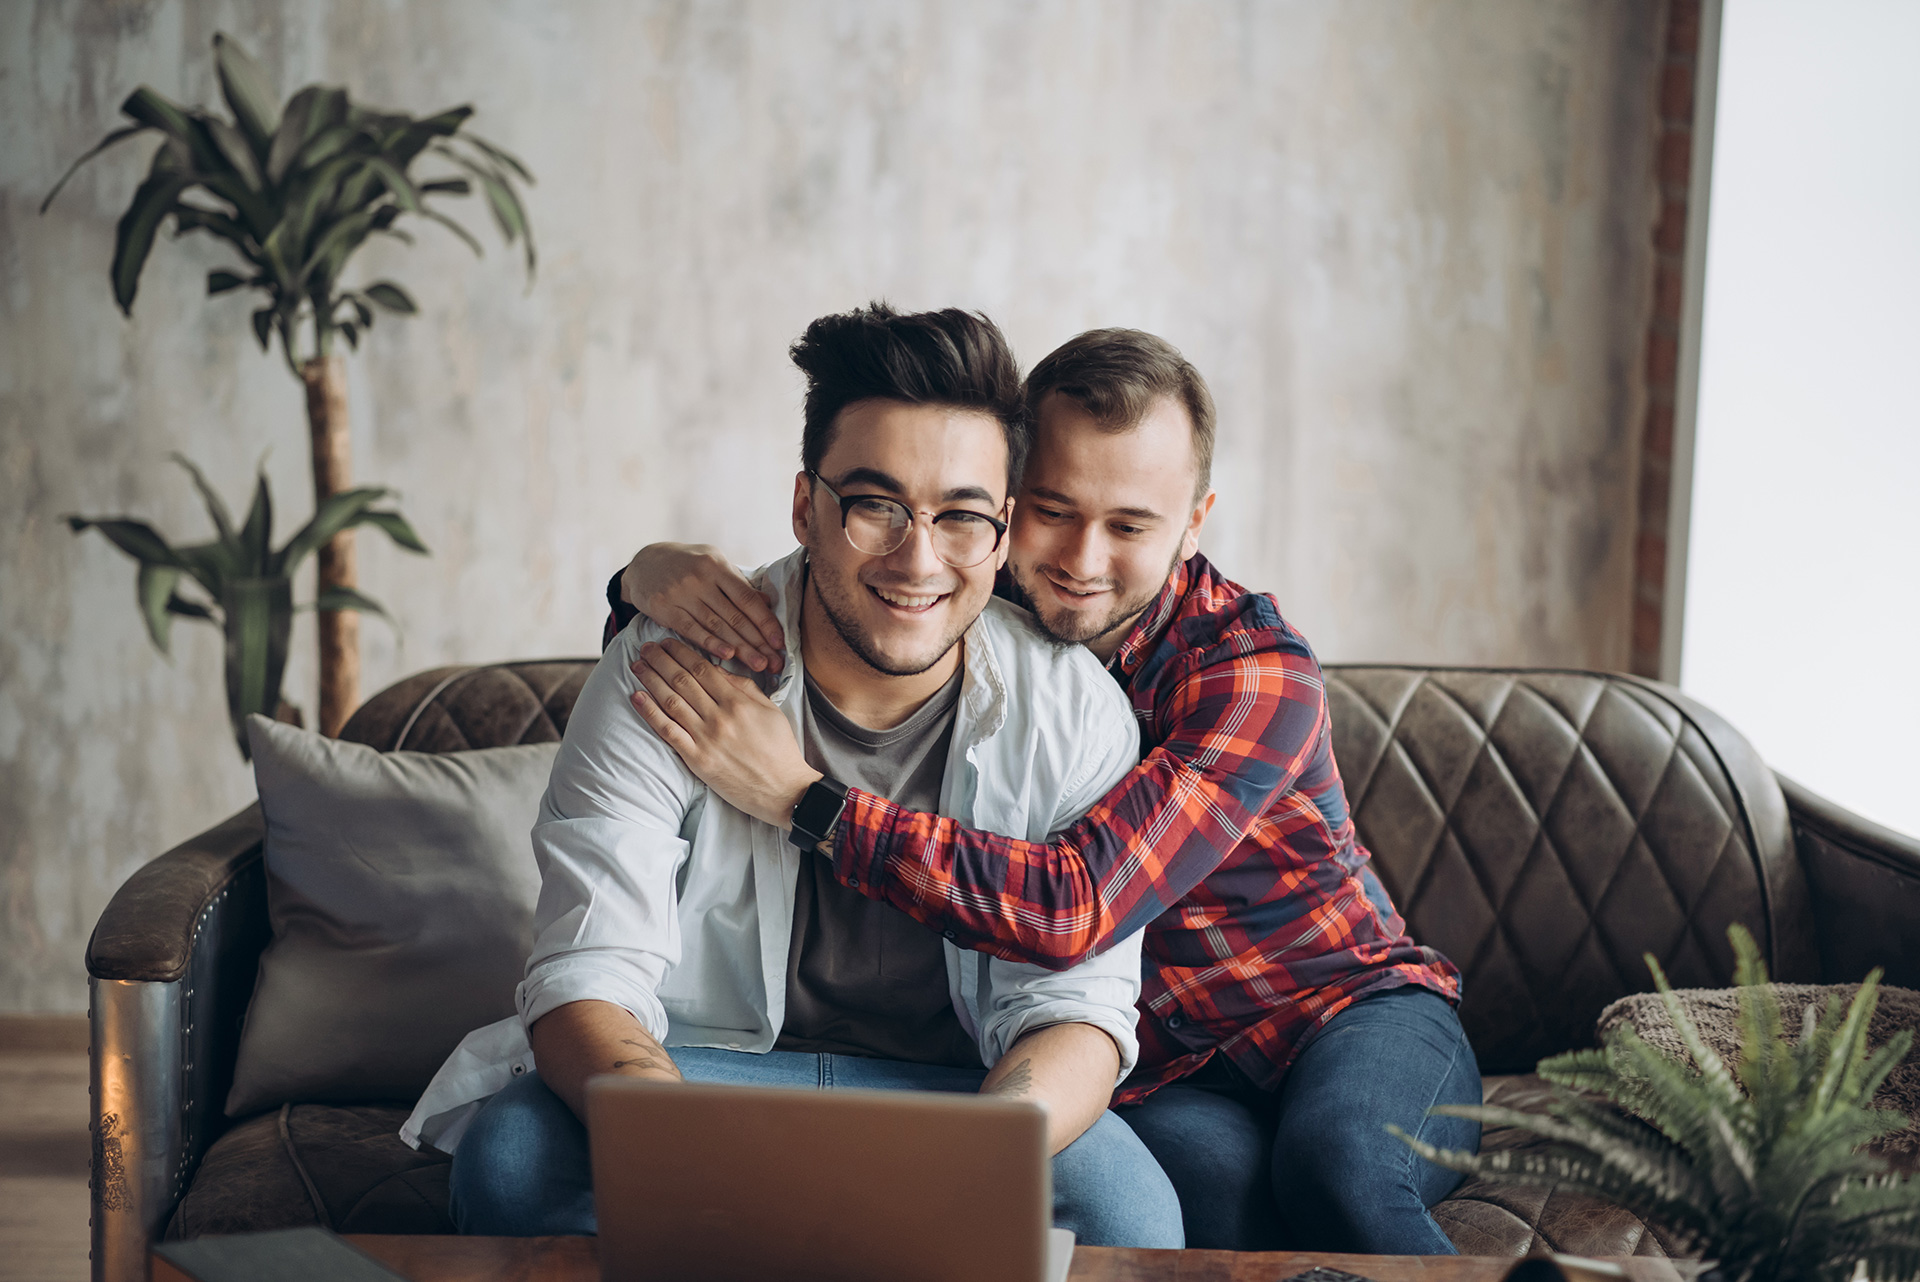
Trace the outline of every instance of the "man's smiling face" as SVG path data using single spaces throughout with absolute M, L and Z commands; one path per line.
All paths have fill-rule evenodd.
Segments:
M 863 495 L 898 500 L 916 515 L 906 540 L 890 554 L 876 555 L 856 549 L 846 536 L 841 505 L 805 472 L 796 479 L 793 513 L 794 534 L 809 549 L 809 587 L 842 643 L 870 669 L 893 677 L 924 673 L 950 652 L 990 599 L 997 570 L 1008 554 L 1005 540 L 976 566 L 957 568 L 943 563 L 933 550 L 931 518 L 960 510 L 1005 519 L 1008 458 L 1005 433 L 998 420 L 983 412 L 873 399 L 848 404 L 837 416 L 832 439 L 816 471 L 850 505 Z
M 1197 549 L 1200 529 L 1215 497 L 1211 491 L 1195 499 L 1197 475 L 1191 418 L 1174 397 L 1158 397 L 1137 425 L 1116 431 L 1105 428 L 1072 399 L 1056 391 L 1041 402 L 1035 440 L 1015 508 L 1010 535 L 1012 572 L 1044 630 L 1057 641 L 1087 644 L 1102 660 L 1110 657 L 1134 621 L 1149 607 L 1175 567 Z

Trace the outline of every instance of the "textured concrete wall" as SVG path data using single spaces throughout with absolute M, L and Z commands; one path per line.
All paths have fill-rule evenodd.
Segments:
M 360 278 L 392 274 L 414 289 L 425 315 L 381 325 L 351 369 L 357 473 L 398 486 L 434 557 L 411 559 L 362 536 L 363 585 L 395 609 L 399 630 L 367 624 L 367 689 L 431 664 L 593 651 L 605 577 L 637 543 L 668 536 L 718 540 L 749 562 L 784 551 L 799 394 L 783 348 L 811 316 L 881 296 L 908 307 L 966 304 L 996 316 L 1028 362 L 1086 326 L 1136 324 L 1172 338 L 1209 374 L 1221 407 L 1220 502 L 1206 547 L 1241 580 L 1277 592 L 1326 657 L 1622 666 L 1626 660 L 1639 347 L 1646 305 L 1656 4 L 1524 0 L 1314 3 L 1139 0 L 594 3 L 340 0 L 327 4 L 53 0 L 0 6 L 0 807 L 0 1011 L 81 1008 L 81 948 L 103 901 L 137 864 L 244 803 L 252 788 L 226 734 L 215 633 L 182 626 L 171 663 L 151 652 L 132 606 L 132 565 L 96 537 L 72 538 L 59 514 L 134 512 L 183 537 L 205 525 L 170 449 L 190 453 L 237 502 L 262 453 L 288 516 L 304 516 L 305 431 L 296 384 L 246 333 L 248 302 L 200 296 L 222 253 L 201 238 L 157 247 L 131 323 L 115 312 L 105 276 L 114 230 L 147 146 L 95 165 L 40 219 L 34 206 L 66 163 L 113 124 L 118 101 L 139 82 L 190 100 L 215 100 L 208 41 L 218 28 L 239 36 L 287 89 L 321 78 L 411 111 L 473 101 L 479 129 L 528 158 L 543 259 L 530 292 L 497 246 L 478 264 L 445 235 L 363 254 Z M 312 709 L 310 633 L 301 631 L 288 693 Z

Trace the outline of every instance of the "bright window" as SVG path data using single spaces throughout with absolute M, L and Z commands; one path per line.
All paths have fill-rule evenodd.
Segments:
M 1727 0 L 1723 24 L 1708 236 L 1699 403 L 1681 685 L 1745 732 L 1773 767 L 1870 819 L 1920 836 L 1920 73 L 1920 4 L 1908 0 Z

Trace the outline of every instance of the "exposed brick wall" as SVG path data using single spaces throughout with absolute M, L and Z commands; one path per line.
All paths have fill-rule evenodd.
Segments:
M 1697 56 L 1700 37 L 1700 0 L 1669 0 L 1657 94 L 1655 165 L 1660 204 L 1653 231 L 1655 280 L 1645 349 L 1646 407 L 1642 430 L 1630 670 L 1639 675 L 1659 678 L 1668 552 L 1668 520 L 1672 497 L 1675 402 L 1683 306 L 1684 262 L 1692 169 Z

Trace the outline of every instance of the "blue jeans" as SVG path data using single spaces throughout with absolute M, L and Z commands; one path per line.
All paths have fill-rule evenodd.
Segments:
M 596 1230 L 587 1133 L 577 1116 L 531 1072 L 490 1099 L 459 1142 L 451 1171 L 451 1212 L 460 1233 L 519 1236 L 594 1234 Z M 1072 1230 L 1080 1242 L 1096 1245 L 1177 1248 L 1183 1244 L 1180 1206 L 1172 1185 L 1135 1134 L 1109 1112 L 1052 1160 L 1055 1225 Z M 761 1054 L 684 1046 L 669 1051 L 686 1081 L 825 1089 L 899 1089 L 976 1092 L 986 1071 L 837 1055 L 774 1051 Z
M 1457 1253 L 1427 1210 L 1459 1185 L 1462 1176 L 1426 1162 L 1383 1128 L 1390 1123 L 1437 1147 L 1477 1150 L 1479 1124 L 1458 1118 L 1427 1116 L 1430 1105 L 1481 1103 L 1478 1064 L 1449 1002 L 1427 990 L 1407 985 L 1356 1001 L 1328 1022 L 1293 1062 L 1276 1093 L 1260 1090 L 1222 1056 L 1215 1056 L 1197 1075 L 1159 1089 L 1140 1104 L 1116 1109 L 1156 1156 L 1180 1195 L 1188 1245 L 1239 1250 L 1291 1250 L 1414 1255 Z

